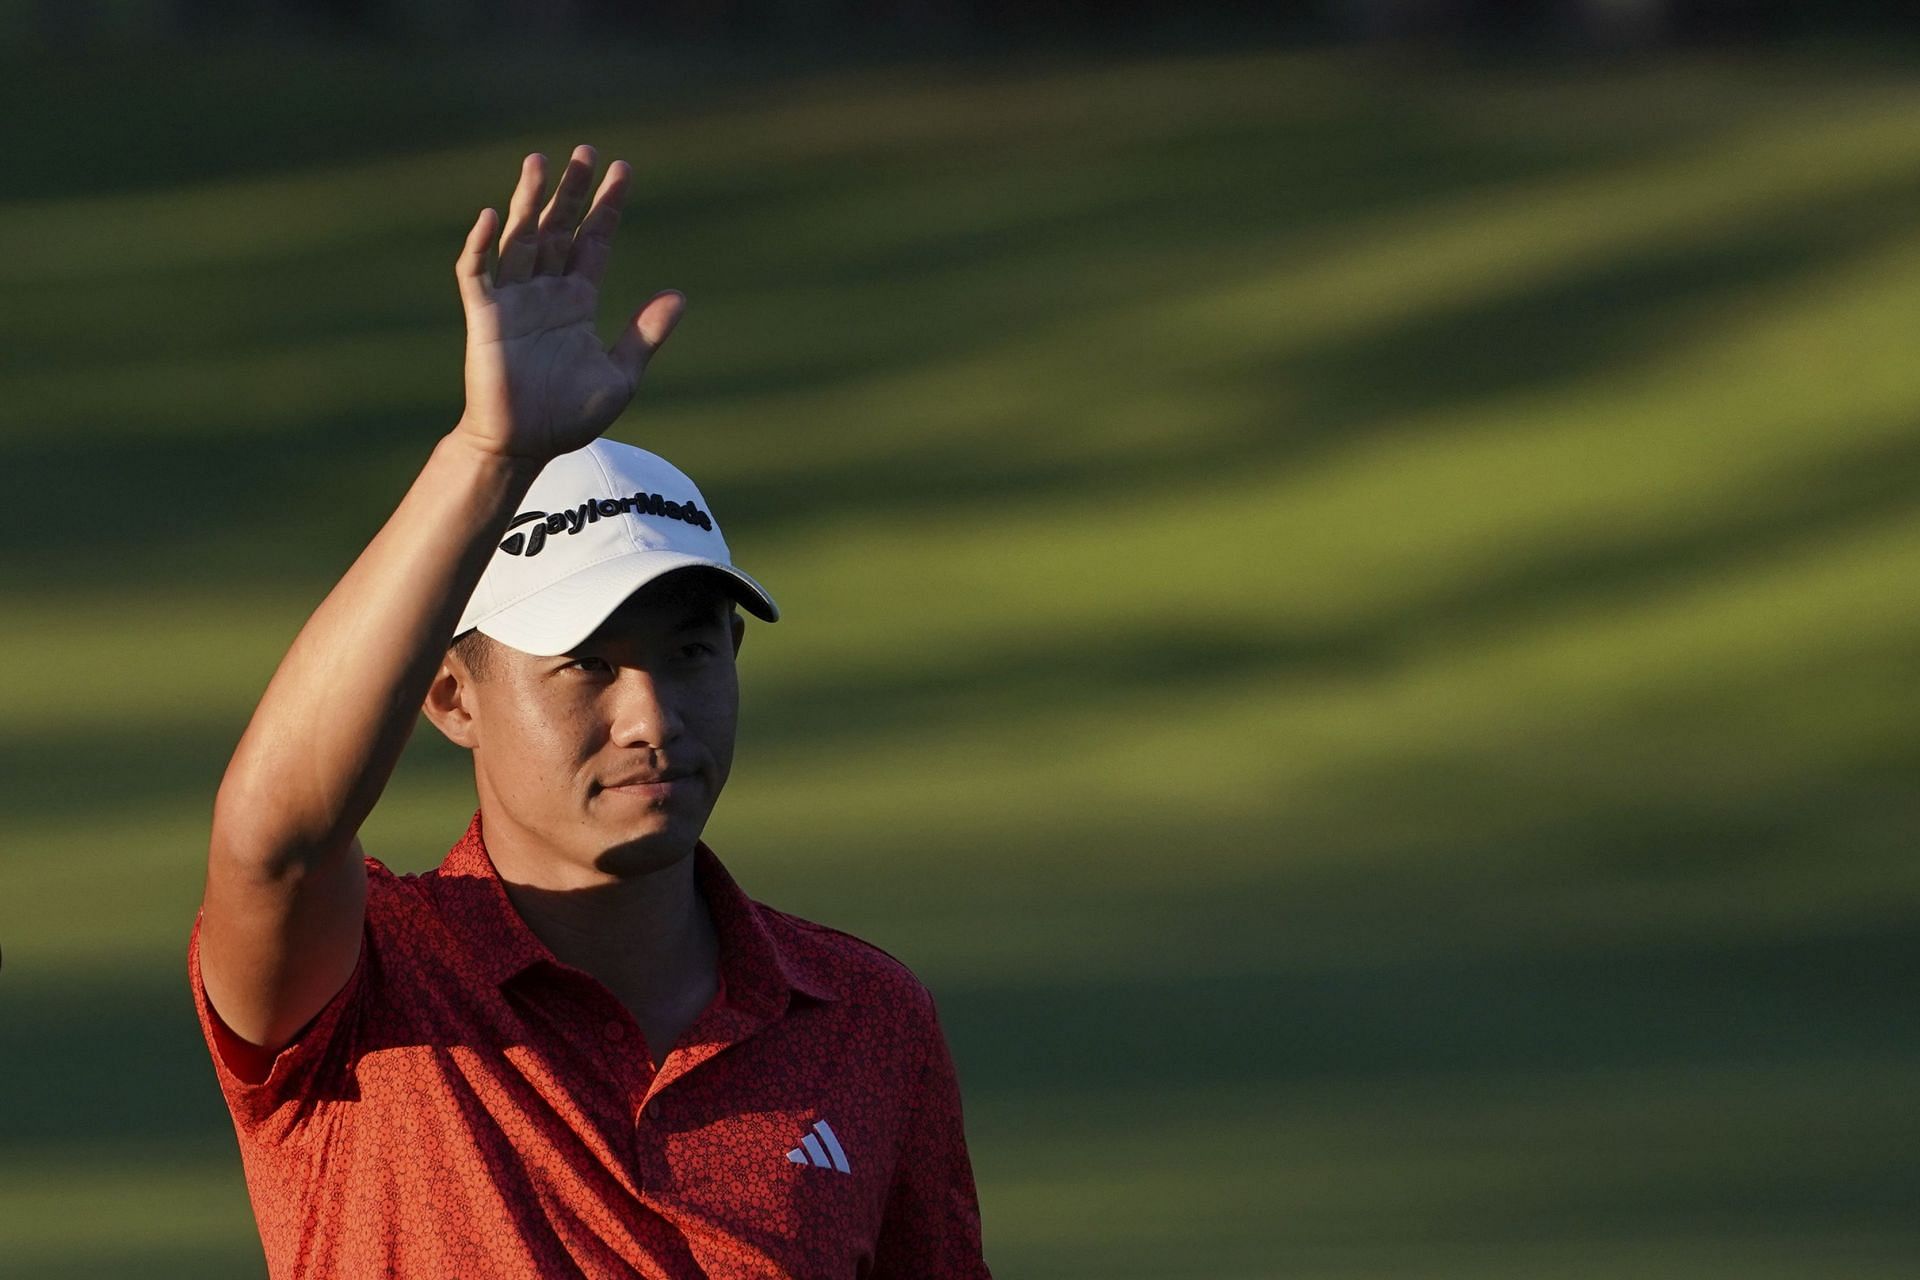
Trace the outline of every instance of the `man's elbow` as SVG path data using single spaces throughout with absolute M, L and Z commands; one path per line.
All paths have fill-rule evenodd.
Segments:
M 288 780 L 262 780 L 240 765 L 229 768 L 215 797 L 209 843 L 209 868 L 270 882 L 296 878 L 316 865 L 345 856 L 354 842 L 354 833 L 313 815 L 315 806 L 304 802 L 299 788 Z

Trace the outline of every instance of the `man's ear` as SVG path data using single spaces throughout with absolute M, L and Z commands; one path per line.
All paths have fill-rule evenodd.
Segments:
M 736 658 L 743 640 L 746 626 L 743 616 L 737 612 L 730 614 L 732 645 Z
M 448 654 L 436 673 L 423 701 L 423 713 L 448 740 L 461 747 L 471 749 L 476 745 L 475 722 L 472 706 L 474 696 L 473 675 L 456 655 Z

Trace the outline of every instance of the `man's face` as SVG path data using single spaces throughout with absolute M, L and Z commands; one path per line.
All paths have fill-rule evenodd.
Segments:
M 624 602 L 588 640 L 566 655 L 539 658 L 498 644 L 490 646 L 479 677 L 466 683 L 477 784 L 490 831 L 502 827 L 541 853 L 589 873 L 629 875 L 666 865 L 690 854 L 729 775 L 739 709 L 735 658 L 744 625 L 727 597 L 704 573 L 676 572 L 650 583 Z

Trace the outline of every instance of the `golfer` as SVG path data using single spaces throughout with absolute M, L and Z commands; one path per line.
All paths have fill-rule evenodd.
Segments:
M 987 1277 L 955 1071 L 928 992 L 905 967 L 874 946 L 754 902 L 700 838 L 733 761 L 743 616 L 777 619 L 769 592 L 734 563 L 711 504 L 690 478 L 653 453 L 600 439 L 681 317 L 685 299 L 668 290 L 647 301 L 608 349 L 595 336 L 596 304 L 632 170 L 615 161 L 595 190 L 595 152 L 580 146 L 547 197 L 547 159 L 527 156 L 505 218 L 482 211 L 456 263 L 467 328 L 464 415 L 436 445 L 397 510 L 307 622 L 274 675 L 226 770 L 215 806 L 204 900 L 189 943 L 189 973 L 273 1277 L 558 1278 Z M 396 877 L 357 841 L 420 712 L 471 755 L 479 807 L 436 871 Z

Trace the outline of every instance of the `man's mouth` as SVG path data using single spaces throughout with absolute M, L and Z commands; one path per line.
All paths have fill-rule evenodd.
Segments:
M 689 769 L 670 769 L 662 771 L 638 773 L 600 784 L 600 790 L 634 795 L 665 794 L 676 785 L 695 777 L 695 772 Z

